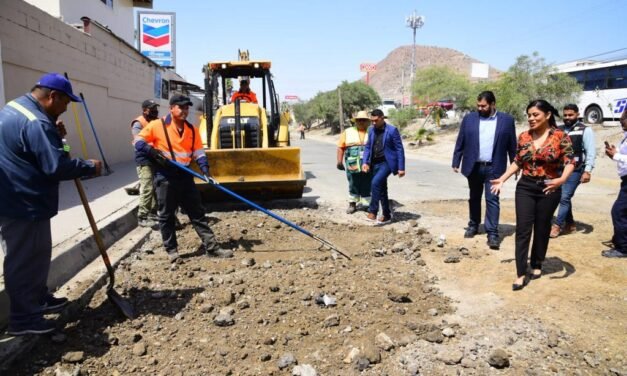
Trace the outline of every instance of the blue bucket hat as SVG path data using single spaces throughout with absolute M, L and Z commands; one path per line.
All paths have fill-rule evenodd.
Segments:
M 67 79 L 62 75 L 58 73 L 52 72 L 53 73 L 48 73 L 41 77 L 39 81 L 35 84 L 38 86 L 43 87 L 54 90 L 63 92 L 70 97 L 71 101 L 76 102 L 82 102 L 82 100 L 73 94 L 72 86 L 68 79 Z

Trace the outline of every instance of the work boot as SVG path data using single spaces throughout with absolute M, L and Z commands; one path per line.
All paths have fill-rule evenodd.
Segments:
M 500 248 L 500 243 L 498 235 L 488 235 L 487 244 L 491 250 L 499 250 Z
M 222 248 L 216 245 L 217 246 L 210 250 L 206 250 L 206 254 L 208 257 L 217 258 L 229 258 L 233 257 L 233 251 L 231 250 Z
M 179 254 L 177 250 L 175 248 L 174 250 L 168 251 L 167 252 L 167 253 L 170 263 L 175 263 L 179 258 Z
M 63 309 L 70 301 L 65 297 L 59 298 L 54 297 L 52 294 L 48 294 L 44 300 L 42 307 L 42 314 L 48 314 L 57 313 L 63 310 Z
M 346 211 L 347 214 L 352 214 L 357 211 L 357 206 L 355 202 L 350 202 L 348 207 Z
M 7 330 L 7 334 L 13 336 L 19 336 L 31 334 L 44 334 L 52 332 L 56 329 L 56 325 L 53 321 L 47 320 L 42 318 L 33 322 L 25 324 L 15 325 L 10 323 Z
M 550 234 L 550 238 L 556 238 L 560 235 L 561 229 L 561 228 L 559 225 L 553 224 L 551 228 Z
M 464 234 L 464 238 L 473 238 L 478 232 L 477 228 L 472 227 L 468 227 Z

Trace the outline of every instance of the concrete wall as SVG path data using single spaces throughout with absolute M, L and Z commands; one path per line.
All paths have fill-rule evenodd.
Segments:
M 107 26 L 111 31 L 131 45 L 135 45 L 134 40 L 134 31 L 133 2 L 130 0 L 113 0 L 113 8 L 109 7 L 100 0 L 27 0 L 25 1 L 43 10 L 56 18 L 70 24 L 80 24 L 83 16 L 96 20 L 103 25 Z
M 155 76 L 158 69 L 163 79 L 182 79 L 173 72 L 155 67 L 153 63 L 110 33 L 92 24 L 88 34 L 62 22 L 49 14 L 21 0 L 1 0 L 0 5 L 0 38 L 5 97 L 7 101 L 28 92 L 41 75 L 49 71 L 68 72 L 76 93 L 83 92 L 97 132 L 109 164 L 130 160 L 133 156 L 129 124 L 131 120 L 141 113 L 141 103 L 144 99 L 153 98 Z M 81 145 L 77 132 L 71 105 L 62 117 L 68 131 L 68 140 L 76 155 L 80 155 Z M 80 121 L 90 158 L 100 158 L 95 140 L 83 108 L 79 106 Z M 167 109 L 167 99 L 159 99 L 163 113 Z

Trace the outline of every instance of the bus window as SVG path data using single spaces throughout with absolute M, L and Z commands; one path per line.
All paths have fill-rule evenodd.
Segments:
M 585 72 L 581 71 L 577 71 L 579 72 L 570 72 L 569 75 L 576 79 L 577 83 L 581 85 L 584 85 L 585 79 Z
M 627 67 L 610 67 L 609 73 L 608 88 L 610 89 L 627 88 Z
M 586 91 L 599 90 L 603 90 L 607 89 L 607 68 L 596 69 L 590 70 L 586 72 L 586 78 L 583 90 Z

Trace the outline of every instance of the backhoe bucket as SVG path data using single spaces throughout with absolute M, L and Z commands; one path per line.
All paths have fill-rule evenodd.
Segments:
M 301 198 L 306 181 L 300 162 L 300 148 L 294 147 L 280 147 L 276 148 L 258 148 L 236 149 L 205 150 L 209 163 L 212 177 L 227 188 L 248 198 L 267 199 Z M 205 182 L 196 178 L 196 183 L 206 200 L 212 201 L 229 199 L 229 197 Z

